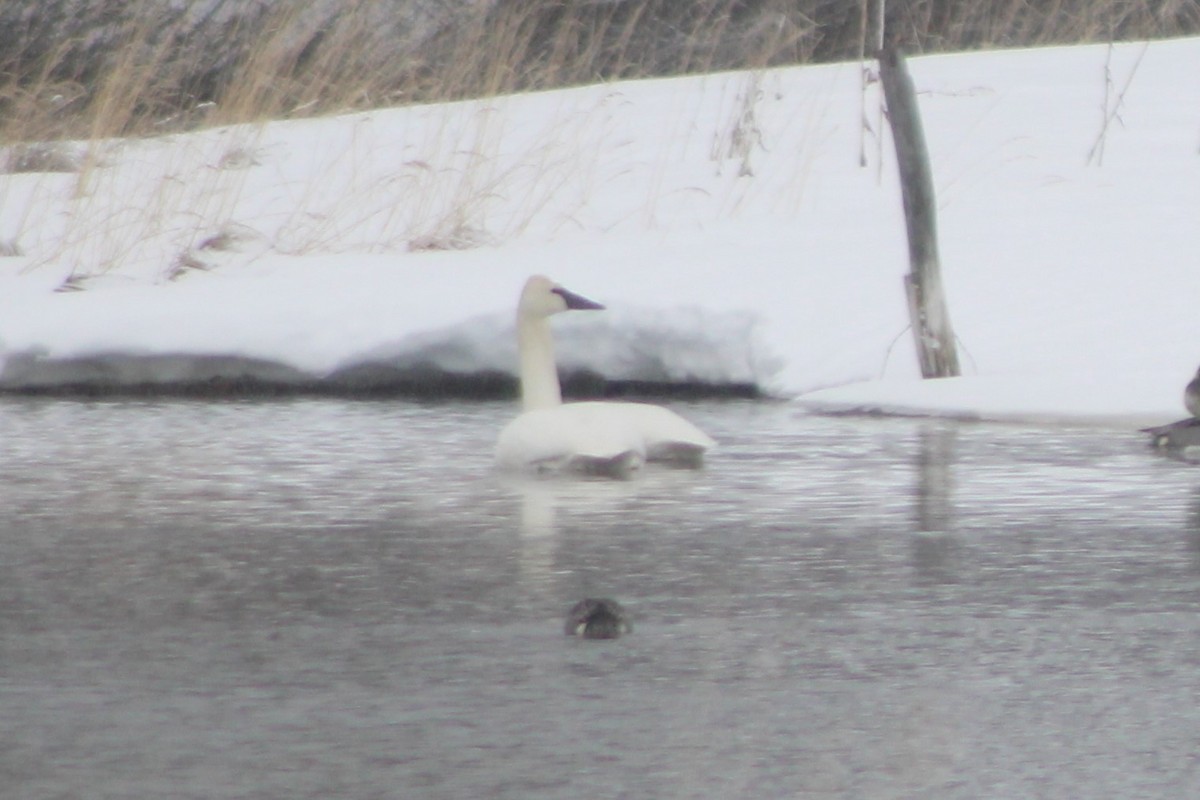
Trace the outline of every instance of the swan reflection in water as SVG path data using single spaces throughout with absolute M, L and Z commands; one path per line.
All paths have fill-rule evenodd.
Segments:
M 561 528 L 582 525 L 591 528 L 608 525 L 630 502 L 661 485 L 656 470 L 640 474 L 636 479 L 619 481 L 571 476 L 542 476 L 503 473 L 500 484 L 518 503 L 517 525 L 520 538 L 519 567 L 522 579 L 530 588 L 541 587 L 547 594 L 561 600 L 563 590 L 575 594 L 562 583 L 577 571 L 559 551 L 562 547 Z
M 685 503 L 704 476 L 694 471 L 652 468 L 627 481 L 558 476 L 504 475 L 501 485 L 520 503 L 517 519 L 520 540 L 518 562 L 520 580 L 527 591 L 554 605 L 587 593 L 591 597 L 574 605 L 567 619 L 566 634 L 587 639 L 615 638 L 633 630 L 629 618 L 618 602 L 604 599 L 602 593 L 626 576 L 616 560 L 590 558 L 572 533 L 585 530 L 590 533 L 611 531 L 640 508 L 660 507 L 665 498 L 678 498 Z

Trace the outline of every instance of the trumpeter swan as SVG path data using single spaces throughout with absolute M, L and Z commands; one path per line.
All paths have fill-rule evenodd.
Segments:
M 689 422 L 664 407 L 640 403 L 596 401 L 563 404 L 548 318 L 563 311 L 604 309 L 602 305 L 567 290 L 540 274 L 527 280 L 518 303 L 516 326 L 518 341 L 522 413 L 501 431 L 495 457 L 501 467 L 539 471 L 572 471 L 623 476 L 640 468 L 645 461 L 664 461 L 691 467 L 700 467 L 705 451 L 716 445 L 712 439 Z

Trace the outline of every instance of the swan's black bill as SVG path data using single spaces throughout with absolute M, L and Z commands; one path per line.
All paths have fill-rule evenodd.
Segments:
M 569 310 L 604 310 L 605 306 L 561 287 L 555 287 L 552 291 L 563 298 Z

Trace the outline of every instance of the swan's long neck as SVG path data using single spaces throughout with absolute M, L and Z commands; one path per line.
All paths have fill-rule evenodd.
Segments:
M 562 401 L 550 327 L 547 318 L 518 315 L 517 325 L 522 405 L 525 411 L 561 405 Z

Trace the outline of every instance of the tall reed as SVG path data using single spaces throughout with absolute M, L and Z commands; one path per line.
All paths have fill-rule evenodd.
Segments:
M 477 3 L 358 0 L 301 0 L 249 3 L 233 0 L 155 4 L 132 0 L 13 0 L 0 6 L 0 143 L 152 134 L 194 127 L 403 104 L 426 103 L 611 80 L 857 58 L 860 47 L 863 7 L 881 0 L 579 0 L 486 0 Z M 1200 33 L 1200 6 L 1193 0 L 1009 0 L 965 4 L 955 0 L 915 0 L 886 3 L 887 28 L 913 52 L 1154 38 Z

